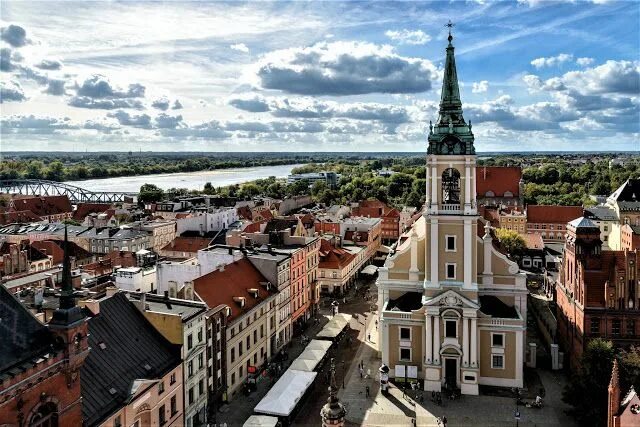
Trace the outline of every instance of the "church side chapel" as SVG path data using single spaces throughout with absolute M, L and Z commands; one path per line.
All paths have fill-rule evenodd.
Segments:
M 478 395 L 480 385 L 508 387 L 522 387 L 526 336 L 526 278 L 515 263 L 499 250 L 493 239 L 491 227 L 478 214 L 476 199 L 476 157 L 471 123 L 464 120 L 454 56 L 453 37 L 449 31 L 445 68 L 438 120 L 429 126 L 426 166 L 426 205 L 422 216 L 400 240 L 398 246 L 379 270 L 378 287 L 378 308 L 380 315 L 379 339 L 382 362 L 390 368 L 389 377 L 399 380 L 421 380 L 427 391 L 458 390 L 463 394 Z

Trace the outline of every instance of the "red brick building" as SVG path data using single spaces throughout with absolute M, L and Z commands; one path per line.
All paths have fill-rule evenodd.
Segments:
M 558 340 L 570 357 L 571 366 L 575 366 L 590 338 L 601 337 L 612 341 L 614 345 L 623 347 L 640 344 L 640 295 L 639 269 L 640 255 L 639 251 L 601 251 L 600 229 L 591 220 L 581 217 L 568 224 L 563 263 L 556 292 L 558 311 Z
M 62 287 L 59 308 L 54 311 L 52 319 L 47 326 L 42 324 L 13 296 L 4 287 L 0 286 L 0 376 L 0 425 L 31 426 L 79 426 L 83 425 L 80 379 L 80 370 L 89 352 L 87 326 L 86 319 L 80 307 L 75 304 L 73 288 L 71 284 L 71 272 L 68 256 L 65 256 Z
M 71 217 L 73 213 L 73 208 L 67 196 L 16 196 L 10 201 L 9 208 L 9 212 L 20 211 L 30 211 L 37 216 L 48 222 L 60 222 Z
M 583 216 L 583 208 L 580 206 L 563 206 L 541 205 L 528 205 L 526 211 L 527 233 L 539 233 L 545 241 L 563 241 L 566 233 L 566 224 L 575 219 Z
M 401 215 L 398 210 L 389 206 L 380 200 L 375 199 L 373 200 L 365 200 L 358 203 L 358 206 L 352 208 L 351 216 L 355 217 L 362 216 L 360 217 L 382 218 L 382 241 L 386 243 L 391 243 L 397 241 L 401 233 L 400 226 L 400 219 Z

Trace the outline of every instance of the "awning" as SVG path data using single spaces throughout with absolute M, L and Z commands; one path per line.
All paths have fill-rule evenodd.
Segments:
M 286 417 L 290 415 L 307 390 L 311 385 L 318 373 L 314 372 L 309 372 L 294 370 L 287 370 L 258 404 L 254 409 L 256 413 Z
M 318 365 L 319 361 L 315 360 L 310 360 L 296 359 L 289 367 L 290 370 L 304 371 L 309 372 L 313 372 L 317 365 Z
M 348 324 L 352 317 L 351 315 L 343 313 L 339 313 L 334 316 L 323 328 L 315 337 L 322 338 L 333 338 L 337 337 Z
M 313 339 L 310 342 L 306 347 L 305 349 L 308 350 L 321 350 L 328 351 L 332 344 L 331 343 L 326 341 Z
M 375 274 L 378 270 L 378 267 L 374 265 L 367 265 L 361 272 L 364 274 L 371 275 Z
M 387 253 L 387 254 L 391 252 L 391 248 L 390 247 L 385 245 L 381 245 L 377 250 L 377 252 L 383 253 Z
M 279 421 L 277 417 L 268 416 L 264 415 L 251 415 L 243 425 L 243 427 L 276 427 Z

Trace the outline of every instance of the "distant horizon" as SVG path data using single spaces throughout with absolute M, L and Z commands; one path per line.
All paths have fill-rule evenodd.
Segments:
M 288 151 L 181 151 L 177 152 L 167 151 L 141 151 L 137 150 L 125 151 L 56 151 L 26 150 L 22 151 L 16 150 L 0 152 L 4 156 L 8 155 L 21 154 L 99 154 L 134 154 L 138 153 L 149 154 L 172 154 L 180 156 L 203 154 L 256 155 L 263 154 L 288 156 L 311 155 L 328 155 L 333 154 L 337 155 L 352 154 L 426 154 L 426 149 L 423 151 L 294 151 L 296 152 Z M 535 153 L 542 155 L 567 154 L 621 154 L 636 155 L 640 156 L 640 149 L 637 151 L 632 150 L 626 151 L 613 150 L 573 151 L 529 151 L 525 150 L 517 151 L 476 151 L 476 156 L 497 154 L 504 155 L 521 155 Z

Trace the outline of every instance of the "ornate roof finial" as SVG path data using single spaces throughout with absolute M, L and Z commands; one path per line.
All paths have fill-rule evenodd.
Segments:
M 450 46 L 453 39 L 453 37 L 451 33 L 451 29 L 456 25 L 452 23 L 450 19 L 447 24 L 444 25 L 447 27 L 448 27 L 449 34 L 448 35 L 448 39 Z

